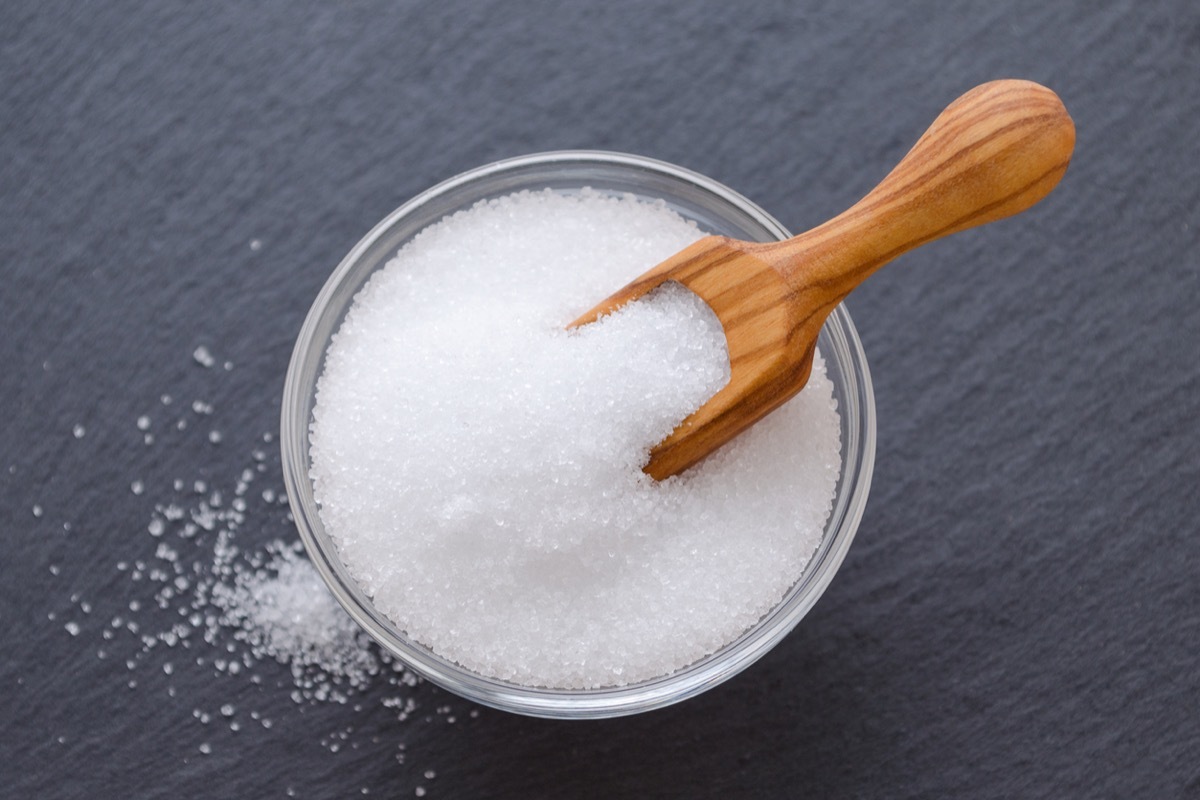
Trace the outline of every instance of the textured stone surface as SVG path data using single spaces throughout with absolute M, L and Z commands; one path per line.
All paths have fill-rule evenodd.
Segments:
M 7 2 L 0 11 L 0 349 L 0 785 L 14 797 L 231 797 L 380 795 L 431 796 L 1193 797 L 1200 793 L 1199 432 L 1200 167 L 1200 13 L 1193 2 L 1131 3 L 894 4 L 696 3 L 331 3 L 270 1 L 248 4 Z M 111 564 L 146 551 L 148 513 L 176 477 L 232 481 L 264 431 L 273 431 L 290 347 L 309 304 L 340 257 L 384 214 L 430 184 L 491 159 L 579 146 L 643 153 L 699 170 L 745 193 L 797 231 L 842 210 L 883 176 L 944 104 L 978 81 L 1027 76 L 1058 90 L 1079 126 L 1076 158 L 1061 188 L 1033 213 L 914 252 L 875 277 L 848 301 L 873 367 L 880 428 L 874 491 L 855 544 L 828 593 L 794 633 L 748 672 L 695 700 L 637 718 L 567 725 L 481 710 L 425 685 L 416 691 L 422 712 L 403 724 L 379 706 L 295 708 L 283 690 L 256 690 L 195 668 L 167 677 L 96 657 L 98 627 L 138 592 Z M 134 422 L 164 394 L 214 403 L 220 446 L 182 435 L 144 446 Z M 250 703 L 276 716 L 275 728 L 230 732 L 192 719 L 227 702 Z M 243 530 L 250 543 L 287 532 L 274 514 Z M 320 740 L 350 725 L 355 744 L 333 754 Z M 220 360 L 206 371 L 190 355 L 202 343 Z M 73 592 L 91 601 L 99 620 L 80 615 Z M 67 618 L 85 624 L 77 638 L 62 629 Z

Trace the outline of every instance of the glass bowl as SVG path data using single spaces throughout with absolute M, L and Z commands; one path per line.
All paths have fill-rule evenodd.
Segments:
M 383 647 L 417 673 L 451 692 L 498 709 L 547 718 L 598 718 L 631 714 L 665 706 L 698 694 L 740 672 L 778 643 L 814 605 L 839 567 L 859 525 L 869 490 L 874 459 L 876 426 L 872 388 L 864 352 L 848 313 L 841 305 L 830 314 L 818 341 L 842 416 L 842 469 L 823 539 L 804 572 L 780 603 L 754 626 L 723 648 L 673 673 L 626 686 L 588 690 L 562 690 L 530 687 L 484 677 L 453 663 L 412 640 L 381 614 L 349 575 L 322 524 L 309 475 L 309 427 L 325 352 L 353 299 L 372 274 L 415 234 L 444 216 L 486 199 L 525 189 L 577 190 L 583 187 L 665 201 L 667 205 L 708 232 L 752 241 L 773 241 L 792 235 L 754 203 L 707 177 L 670 164 L 633 155 L 592 151 L 564 151 L 529 155 L 482 166 L 445 181 L 404 204 L 372 229 L 346 256 L 320 291 L 300 331 L 289 367 L 282 401 L 281 444 L 285 482 L 294 519 L 311 559 L 342 607 Z

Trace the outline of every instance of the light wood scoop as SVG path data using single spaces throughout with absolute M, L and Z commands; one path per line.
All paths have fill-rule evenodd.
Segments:
M 570 327 L 587 324 L 670 280 L 685 285 L 711 307 L 724 328 L 731 367 L 730 381 L 653 449 L 645 473 L 660 480 L 687 469 L 798 393 L 808 381 L 818 334 L 829 312 L 868 276 L 900 254 L 949 234 L 1010 216 L 1033 206 L 1053 189 L 1067 169 L 1075 139 L 1074 125 L 1056 93 L 1033 82 L 1003 79 L 976 87 L 948 106 L 891 173 L 863 199 L 836 218 L 789 240 L 769 243 L 746 242 L 718 236 L 706 237 L 661 263 L 574 321 Z

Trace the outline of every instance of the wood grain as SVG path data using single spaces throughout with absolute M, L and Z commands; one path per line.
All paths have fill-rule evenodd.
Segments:
M 943 236 L 1013 215 L 1034 205 L 1051 191 L 1065 173 L 1074 147 L 1074 124 L 1056 93 L 1033 82 L 1003 79 L 976 87 L 948 106 L 902 160 L 867 196 L 836 218 L 792 239 L 771 243 L 752 243 L 721 237 L 706 237 L 660 264 L 573 321 L 572 327 L 589 323 L 669 280 L 681 283 L 705 300 L 724 326 L 732 372 L 730 382 L 655 447 L 643 471 L 659 480 L 686 470 L 799 392 L 808 380 L 818 333 L 830 311 L 868 276 L 899 255 Z

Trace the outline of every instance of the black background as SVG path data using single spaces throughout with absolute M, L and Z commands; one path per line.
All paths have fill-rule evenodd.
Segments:
M 0 794 L 15 797 L 275 797 L 410 796 L 703 797 L 1200 797 L 1200 556 L 1196 542 L 1200 470 L 1200 281 L 1200 14 L 1195 3 L 1074 3 L 387 2 L 57 3 L 7 1 L 0 13 Z M 353 706 L 292 704 L 287 667 L 264 664 L 262 687 L 186 663 L 167 677 L 151 655 L 127 670 L 136 639 L 100 640 L 107 619 L 149 591 L 113 566 L 154 553 L 145 523 L 177 477 L 229 486 L 261 445 L 271 449 L 259 488 L 280 485 L 278 455 L 260 437 L 276 428 L 282 380 L 299 323 L 333 266 L 378 219 L 432 183 L 496 158 L 567 147 L 643 153 L 700 171 L 744 193 L 796 231 L 815 225 L 853 203 L 889 170 L 943 106 L 976 83 L 999 77 L 1033 78 L 1060 92 L 1079 129 L 1074 162 L 1057 192 L 1028 214 L 934 244 L 883 270 L 848 300 L 873 370 L 880 431 L 873 492 L 855 544 L 827 594 L 790 637 L 746 673 L 690 702 L 638 717 L 596 722 L 546 722 L 479 708 L 425 684 L 409 691 L 419 710 L 402 723 L 374 689 Z M 280 510 L 256 504 L 239 536 L 247 548 L 290 532 Z M 195 720 L 228 702 L 274 717 L 272 729 Z M 169 428 L 195 398 L 216 409 L 182 433 Z M 159 439 L 147 447 L 134 421 L 151 413 Z M 201 343 L 219 359 L 212 370 L 191 360 Z

